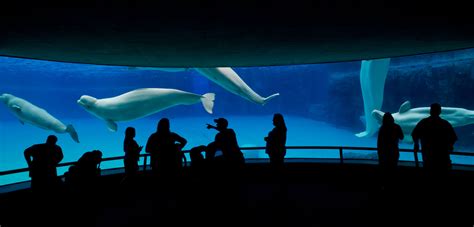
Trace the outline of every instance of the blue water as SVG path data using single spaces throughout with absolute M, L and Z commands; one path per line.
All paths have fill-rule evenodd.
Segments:
M 363 116 L 363 105 L 359 81 L 360 62 L 350 62 L 331 64 L 233 68 L 252 89 L 263 97 L 279 92 L 280 96 L 263 106 L 250 102 L 223 89 L 193 70 L 182 72 L 166 72 L 128 67 L 75 64 L 0 57 L 0 93 L 11 93 L 47 110 L 51 114 L 66 124 L 73 124 L 82 143 L 76 144 L 68 134 L 56 134 L 59 139 L 58 144 L 63 148 L 64 162 L 75 161 L 85 152 L 99 148 L 108 157 L 123 155 L 122 145 L 125 127 L 134 126 L 137 131 L 136 141 L 144 146 L 148 136 L 156 130 L 156 122 L 163 117 L 171 119 L 171 129 L 187 139 L 189 144 L 184 149 L 211 142 L 216 132 L 205 128 L 205 123 L 213 123 L 212 119 L 225 116 L 229 121 L 229 127 L 235 129 L 240 146 L 264 146 L 263 139 L 272 128 L 272 114 L 278 112 L 284 114 L 288 129 L 287 146 L 313 145 L 318 146 L 357 146 L 376 147 L 376 137 L 358 138 L 354 134 L 364 130 Z M 384 109 L 396 113 L 399 104 L 408 99 L 416 106 L 425 106 L 435 101 L 451 106 L 474 109 L 474 102 L 469 99 L 460 100 L 457 96 L 470 97 L 472 92 L 466 86 L 474 87 L 474 74 L 471 66 L 474 61 L 474 49 L 454 52 L 392 59 L 384 96 Z M 147 87 L 173 88 L 200 94 L 216 92 L 214 115 L 207 114 L 200 103 L 189 106 L 177 106 L 144 118 L 127 122 L 118 122 L 118 132 L 110 132 L 103 121 L 88 113 L 75 102 L 82 95 L 89 95 L 99 98 L 112 97 L 139 88 Z M 24 149 L 33 144 L 44 142 L 47 136 L 54 133 L 27 124 L 22 125 L 2 103 L 0 107 L 0 171 L 26 167 L 23 155 Z M 460 139 L 455 147 L 459 150 L 466 151 L 474 150 L 472 126 L 456 128 Z M 288 151 L 288 157 L 339 158 L 338 151 L 300 151 Z M 26 173 L 0 177 L 0 185 L 29 179 Z M 345 157 L 377 159 L 374 152 L 345 151 Z M 249 151 L 244 154 L 248 158 L 267 158 L 263 151 Z M 453 157 L 455 163 L 474 164 L 473 158 Z M 444 89 L 431 96 L 431 101 L 421 90 L 425 89 L 427 93 L 440 86 Z M 121 161 L 103 163 L 103 169 L 121 166 Z M 402 153 L 401 160 L 413 160 L 413 155 Z M 427 67 L 431 70 L 427 76 L 421 76 Z M 451 77 L 436 77 L 440 72 Z M 405 148 L 411 148 L 411 144 L 400 144 Z M 58 172 L 63 173 L 67 168 L 61 168 Z

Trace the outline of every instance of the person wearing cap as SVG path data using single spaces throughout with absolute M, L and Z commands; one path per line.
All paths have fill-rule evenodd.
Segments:
M 209 148 L 215 152 L 220 150 L 224 159 L 228 163 L 233 166 L 239 166 L 245 162 L 244 158 L 237 141 L 236 135 L 233 129 L 228 128 L 228 121 L 224 118 L 218 118 L 213 121 L 217 124 L 214 126 L 207 123 L 207 129 L 216 129 L 218 132 L 215 137 L 215 141 L 208 145 L 208 149 Z

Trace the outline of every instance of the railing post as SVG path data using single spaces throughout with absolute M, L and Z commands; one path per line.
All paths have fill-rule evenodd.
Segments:
M 147 155 L 144 156 L 143 170 L 144 171 L 146 171 L 147 159 Z
M 340 162 L 340 164 L 343 164 L 344 160 L 343 162 L 343 148 L 341 147 L 339 147 Z
M 419 168 L 419 166 L 418 153 L 416 149 L 414 149 L 414 156 L 415 164 L 416 168 Z

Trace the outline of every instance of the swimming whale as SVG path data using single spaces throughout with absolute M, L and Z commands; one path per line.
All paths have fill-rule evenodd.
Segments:
M 194 68 L 196 71 L 210 80 L 232 93 L 242 97 L 252 102 L 259 104 L 264 105 L 270 100 L 279 95 L 279 93 L 274 94 L 267 97 L 263 97 L 258 94 L 249 87 L 232 68 L 228 67 L 218 67 L 216 68 Z M 189 70 L 188 68 L 148 68 L 138 67 L 138 69 L 147 69 L 164 71 L 169 72 L 181 72 Z
M 87 111 L 99 118 L 104 120 L 111 131 L 117 131 L 117 126 L 116 121 L 128 121 L 147 116 L 168 108 L 178 105 L 189 105 L 201 102 L 208 113 L 212 113 L 215 97 L 215 93 L 209 93 L 202 95 L 196 94 L 174 89 L 158 88 L 143 88 L 128 92 L 118 96 L 109 98 L 99 99 L 86 95 L 81 96 L 77 103 L 83 107 Z
M 404 142 L 413 143 L 412 139 L 411 134 L 417 123 L 421 120 L 425 118 L 430 116 L 430 107 L 421 107 L 412 109 L 409 101 L 405 101 L 400 107 L 399 112 L 391 114 L 395 118 L 395 123 L 399 124 L 404 134 Z M 474 111 L 469 110 L 461 108 L 447 107 L 442 107 L 441 113 L 440 117 L 446 120 L 454 127 L 458 127 L 467 125 L 474 124 Z M 377 121 L 379 125 L 382 123 L 384 112 L 377 110 L 372 110 L 372 117 Z
M 71 137 L 75 142 L 79 143 L 79 139 L 77 133 L 72 125 L 65 125 L 60 121 L 54 117 L 45 110 L 41 108 L 36 106 L 29 102 L 25 100 L 10 94 L 2 94 L 0 97 L 0 101 L 4 103 L 11 112 L 19 119 L 20 123 L 24 124 L 25 122 L 46 130 L 51 130 L 57 133 L 69 133 Z
M 383 58 L 385 59 L 364 60 L 361 62 L 360 79 L 361 89 L 363 98 L 364 106 L 365 120 L 366 130 L 362 132 L 356 134 L 357 137 L 365 137 L 374 135 L 378 128 L 378 123 L 371 116 L 372 111 L 375 109 L 381 109 L 383 101 L 383 98 L 385 81 L 388 71 L 390 62 L 390 58 Z
M 263 97 L 258 94 L 249 87 L 239 76 L 232 68 L 228 67 L 218 67 L 216 68 L 195 68 L 195 70 L 215 83 L 234 94 L 235 94 L 257 104 L 265 105 L 268 101 L 279 95 L 279 93 L 276 93 L 267 97 Z

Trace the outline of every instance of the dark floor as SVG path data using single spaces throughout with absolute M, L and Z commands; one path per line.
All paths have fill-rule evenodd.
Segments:
M 200 175 L 188 169 L 178 181 L 159 180 L 146 173 L 135 179 L 120 183 L 123 175 L 114 175 L 103 177 L 100 185 L 95 186 L 90 194 L 79 191 L 64 190 L 53 195 L 34 197 L 29 190 L 0 195 L 0 226 L 188 226 L 381 226 L 456 226 L 460 225 L 473 226 L 474 222 L 473 204 L 474 200 L 473 172 L 456 171 L 446 179 L 427 180 L 419 169 L 411 167 L 402 167 L 395 178 L 384 183 L 381 179 L 376 166 L 372 165 L 304 163 L 292 163 L 287 165 L 286 172 L 278 175 L 273 174 L 266 164 L 249 164 L 241 174 L 226 178 L 224 173 L 209 175 Z

